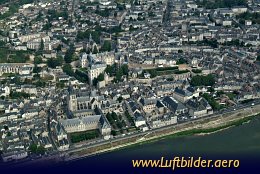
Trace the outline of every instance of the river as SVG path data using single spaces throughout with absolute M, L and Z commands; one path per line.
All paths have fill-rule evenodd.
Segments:
M 54 167 L 48 165 L 48 170 L 67 171 L 94 171 L 98 173 L 104 172 L 104 170 L 111 172 L 117 169 L 117 171 L 124 171 L 129 168 L 130 171 L 132 169 L 131 160 L 136 159 L 160 159 L 162 155 L 167 158 L 173 158 L 173 156 L 200 156 L 204 158 L 237 159 L 237 158 L 241 159 L 244 157 L 256 157 L 259 164 L 260 159 L 260 118 L 258 117 L 247 123 L 240 126 L 234 127 L 211 134 L 207 135 L 198 135 L 174 138 L 168 138 L 157 141 L 129 147 L 115 151 L 102 154 L 64 163 L 55 164 Z M 38 170 L 36 166 L 34 170 Z

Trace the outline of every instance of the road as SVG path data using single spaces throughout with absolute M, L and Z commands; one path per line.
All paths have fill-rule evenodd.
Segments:
M 154 133 L 162 131 L 167 130 L 170 128 L 173 128 L 178 125 L 180 127 L 184 126 L 183 127 L 187 124 L 191 123 L 191 122 L 200 120 L 204 120 L 208 118 L 216 118 L 221 116 L 224 117 L 229 115 L 227 114 L 235 113 L 252 107 L 252 103 L 254 103 L 254 108 L 257 104 L 257 108 L 258 106 L 259 108 L 260 100 L 259 100 L 245 104 L 240 104 L 234 107 L 229 108 L 213 114 L 203 117 L 192 119 L 188 120 L 184 122 L 171 125 L 159 128 L 149 130 L 145 132 L 140 132 L 128 135 L 122 136 L 108 140 L 102 140 L 95 142 L 86 144 L 79 147 L 71 147 L 68 151 L 64 152 L 67 154 L 73 152 L 79 151 L 84 149 L 89 148 L 95 147 L 103 145 L 110 143 L 113 143 L 132 138 L 134 138 L 142 136 L 146 136 L 147 134 Z
M 123 136 L 122 135 L 112 139 L 108 140 L 99 140 L 99 141 L 83 145 L 79 147 L 71 147 L 68 151 L 62 152 L 60 152 L 56 150 L 48 154 L 49 155 L 40 156 L 36 158 L 29 157 L 25 159 L 17 161 L 10 163 L 1 163 L 6 166 L 10 166 L 10 167 L 14 165 L 16 166 L 27 165 L 33 164 L 38 162 L 51 161 L 55 162 L 57 158 L 58 159 L 62 160 L 61 156 L 65 156 L 70 153 L 73 152 L 79 151 L 84 149 L 91 148 L 103 145 L 110 143 L 113 143 L 132 138 L 141 137 L 140 140 L 145 139 L 146 136 L 153 133 L 162 131 L 174 128 L 178 126 L 179 127 L 185 127 L 185 125 L 197 120 L 201 120 L 209 118 L 213 118 L 222 116 L 223 117 L 227 116 L 232 113 L 241 111 L 247 109 L 252 109 L 252 107 L 259 107 L 260 103 L 260 100 L 255 100 L 246 104 L 241 104 L 237 105 L 234 107 L 229 108 L 205 117 L 193 119 L 188 120 L 184 122 L 155 129 L 149 130 L 145 132 L 142 132 L 134 133 Z M 56 114 L 54 113 L 48 112 L 48 121 Z M 50 130 L 50 125 L 48 125 L 48 130 Z M 51 109 L 50 107 L 48 111 Z M 50 137 L 52 137 L 51 135 L 50 133 Z M 254 103 L 253 105 L 251 104 Z M 74 158 L 77 159 L 79 158 Z

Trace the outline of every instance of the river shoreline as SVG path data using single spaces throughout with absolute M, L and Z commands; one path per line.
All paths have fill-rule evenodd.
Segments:
M 232 127 L 241 126 L 244 124 L 250 123 L 252 120 L 258 117 L 260 118 L 260 114 L 256 114 L 258 115 L 252 115 L 245 118 L 242 118 L 232 123 L 225 126 L 220 126 L 215 128 L 209 129 L 193 129 L 188 131 L 184 131 L 163 136 L 155 138 L 149 141 L 150 140 L 144 140 L 143 142 L 135 143 L 134 145 L 130 145 L 124 148 L 126 148 L 136 146 L 144 144 L 147 144 L 165 139 L 176 138 L 180 137 L 195 136 L 201 136 L 213 134 L 219 132 L 232 128 Z M 118 150 L 120 150 L 119 148 Z
M 151 134 L 140 141 L 140 137 L 129 139 L 127 137 L 128 142 L 124 141 L 120 142 L 110 142 L 109 146 L 101 145 L 98 147 L 86 147 L 73 152 L 72 151 L 64 153 L 57 154 L 56 156 L 49 157 L 48 160 L 44 158 L 40 159 L 41 163 L 46 165 L 47 163 L 56 164 L 61 164 L 64 162 L 71 162 L 81 160 L 93 156 L 99 155 L 133 147 L 156 142 L 161 140 L 168 139 L 183 137 L 194 136 L 204 136 L 212 134 L 229 129 L 234 127 L 243 125 L 260 118 L 260 105 L 255 108 L 254 112 L 246 112 L 246 108 L 237 113 L 231 113 L 227 115 L 215 116 L 208 119 L 204 119 L 195 121 L 191 121 L 191 122 L 179 125 L 174 125 L 170 127 L 165 130 L 161 130 Z M 37 163 L 38 159 L 34 161 L 30 161 L 25 164 Z M 91 149 L 91 151 L 87 150 Z
M 95 149 L 89 150 L 89 148 L 83 149 L 72 153 L 63 160 L 66 161 L 73 161 L 85 158 L 91 156 L 97 155 L 114 151 L 141 145 L 158 141 L 163 139 L 170 138 L 190 136 L 202 136 L 211 134 L 228 129 L 235 126 L 239 126 L 249 122 L 256 118 L 260 116 L 259 108 L 256 107 L 256 111 L 249 114 L 244 110 L 239 113 L 216 117 L 217 119 L 213 117 L 208 120 L 200 121 L 192 124 L 196 124 L 191 127 L 189 122 L 186 127 L 184 126 L 178 130 L 178 128 L 169 129 L 168 133 L 159 132 L 158 134 L 154 133 L 153 135 L 149 136 L 143 140 L 131 140 L 127 143 L 112 145 L 114 143 L 110 143 L 107 147 L 103 146 L 99 148 Z M 196 126 L 197 123 L 197 128 Z

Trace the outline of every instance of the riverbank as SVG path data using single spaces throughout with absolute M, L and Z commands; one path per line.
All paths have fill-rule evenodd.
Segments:
M 144 144 L 154 142 L 162 139 L 176 137 L 197 135 L 208 134 L 227 129 L 233 126 L 238 126 L 250 121 L 259 116 L 260 110 L 260 105 L 255 106 L 255 107 L 248 110 L 248 108 L 235 111 L 228 114 L 223 114 L 217 115 L 207 118 L 200 120 L 196 120 L 186 123 L 175 125 L 174 126 L 149 132 L 145 135 L 142 135 L 128 138 L 121 140 L 116 141 L 116 140 L 100 145 L 92 147 L 87 147 L 71 152 L 67 153 L 67 158 L 66 156 L 65 161 L 76 160 L 90 156 L 96 155 L 102 153 L 109 152 L 117 150 L 134 146 L 138 146 Z
M 142 142 L 137 143 L 133 145 L 132 146 L 137 145 L 137 146 L 140 145 L 157 141 L 169 138 L 177 138 L 181 137 L 198 135 L 199 136 L 203 135 L 207 135 L 219 132 L 230 128 L 240 126 L 253 120 L 253 119 L 260 118 L 260 114 L 255 114 L 257 115 L 252 115 L 233 121 L 232 122 L 222 126 L 212 128 L 204 129 L 195 129 L 178 132 L 167 135 L 163 135 L 159 137 L 153 138 L 150 139 L 152 140 L 145 140 Z
M 201 135 L 207 135 L 219 132 L 233 127 L 240 126 L 246 123 L 248 123 L 254 119 L 258 117 L 260 117 L 260 114 L 256 114 L 258 115 L 254 115 L 243 118 L 240 119 L 227 124 L 228 125 L 220 126 L 215 128 L 203 129 L 195 129 L 193 130 L 180 132 L 172 135 L 167 136 L 164 138 L 171 137 L 180 137 L 184 136 Z

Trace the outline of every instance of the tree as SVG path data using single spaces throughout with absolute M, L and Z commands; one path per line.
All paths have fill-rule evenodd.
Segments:
M 99 75 L 97 78 L 98 81 L 103 81 L 104 79 L 104 74 L 102 73 L 100 74 Z
M 111 51 L 111 42 L 106 40 L 105 39 L 103 46 L 101 47 L 101 51 L 106 52 L 104 51 L 109 51 L 107 52 Z
M 36 153 L 37 151 L 37 145 L 36 144 L 32 144 L 29 146 L 29 150 L 33 153 Z
M 215 83 L 214 76 L 211 74 L 210 74 L 206 76 L 199 76 L 201 75 L 193 76 L 191 80 L 191 85 L 194 86 L 213 86 Z
M 152 70 L 147 70 L 147 71 L 151 76 L 151 78 L 153 78 L 157 76 L 158 74 L 158 72 L 154 69 L 150 69 Z
M 71 63 L 73 60 L 73 55 L 75 51 L 74 47 L 71 45 L 69 49 L 67 50 L 65 54 L 64 59 L 66 63 Z
M 34 83 L 36 87 L 45 87 L 46 86 L 46 82 L 45 81 L 41 81 L 40 79 Z
M 15 78 L 11 79 L 11 83 L 15 83 L 17 85 L 21 84 L 21 78 L 17 76 Z
M 120 104 L 123 100 L 123 97 L 121 96 L 119 97 L 117 98 L 119 99 L 117 99 Z
M 110 75 L 112 75 L 112 74 L 114 71 L 114 66 L 113 65 L 111 66 L 112 65 L 107 65 L 106 69 L 105 70 L 106 73 Z
M 100 10 L 98 7 L 95 12 L 97 14 L 103 17 L 108 17 L 110 12 L 111 11 L 107 8 L 104 9 L 106 10 Z
M 72 76 L 74 75 L 74 72 L 71 65 L 69 64 L 65 64 L 62 69 L 63 69 L 63 73 L 64 71 L 67 75 Z
M 117 114 L 114 112 L 113 111 L 111 115 L 113 119 L 114 120 L 120 121 L 119 120 Z
M 116 136 L 117 134 L 115 130 L 112 130 L 111 133 L 113 136 Z
M 43 62 L 41 57 L 37 56 L 34 58 L 34 64 L 41 64 Z
M 258 55 L 256 60 L 259 61 L 260 61 L 260 54 Z
M 6 131 L 9 129 L 7 125 L 4 125 L 5 132 Z
M 128 75 L 129 69 L 128 71 L 128 66 L 129 65 L 125 64 L 121 66 L 122 71 L 124 75 Z
M 45 148 L 43 146 L 39 146 L 36 151 L 37 154 L 39 154 L 43 155 L 45 152 Z
M 88 75 L 87 77 L 86 73 L 82 72 L 83 71 L 76 70 L 74 74 L 74 77 L 81 82 L 85 83 L 88 82 Z
M 93 54 L 97 54 L 98 52 L 97 46 L 95 45 L 93 50 Z
M 2 41 L 0 41 L 0 47 L 5 46 L 6 42 Z
M 187 62 L 184 58 L 180 58 L 177 62 L 176 64 L 178 65 L 181 64 L 186 64 Z
M 59 88 L 63 89 L 65 86 L 66 85 L 62 82 L 58 82 L 57 84 L 56 82 L 56 87 Z
M 41 41 L 39 51 L 43 51 L 44 49 L 44 42 L 42 38 Z
M 23 92 L 15 92 L 11 91 L 10 94 L 10 98 L 13 99 L 14 99 L 29 98 L 30 96 L 30 94 Z
M 115 82 L 119 82 L 122 81 L 122 76 L 124 75 L 128 75 L 128 65 L 125 64 L 123 65 L 117 70 L 116 69 L 115 76 L 115 80 L 114 78 Z M 117 66 L 115 65 L 114 65 L 115 67 Z
M 123 72 L 121 68 L 119 68 L 119 69 L 116 73 L 115 80 L 116 82 L 120 82 L 122 80 Z
M 56 51 L 61 51 L 62 47 L 62 46 L 63 45 L 59 44 L 56 49 Z
M 44 25 L 43 26 L 42 30 L 45 31 L 47 31 L 51 29 L 52 25 L 50 22 L 48 22 Z
M 251 13 L 247 11 L 247 12 L 237 15 L 236 17 L 239 21 L 239 23 L 243 25 L 245 24 L 245 20 L 251 20 L 253 24 L 260 24 L 260 14 L 259 12 Z
M 89 54 L 91 53 L 89 52 L 91 52 L 89 48 L 87 48 L 86 53 Z
M 221 109 L 221 106 L 213 97 L 206 93 L 205 92 L 202 96 L 206 99 L 211 106 L 212 106 L 213 110 L 217 110 Z
M 139 28 L 135 28 L 131 25 L 130 24 L 129 31 L 133 31 L 138 29 Z
M 93 79 L 93 83 L 91 83 L 95 86 L 97 86 L 98 82 L 105 80 L 104 79 L 104 75 L 102 72 L 101 75 L 100 73 L 98 77 Z
M 37 73 L 41 72 L 42 68 L 37 66 L 37 65 L 36 63 L 33 69 L 33 73 Z
M 62 64 L 62 60 L 63 62 L 62 57 L 57 57 L 59 58 L 52 58 L 47 60 L 47 63 L 48 67 L 52 68 L 56 68 L 57 66 L 61 66 Z

